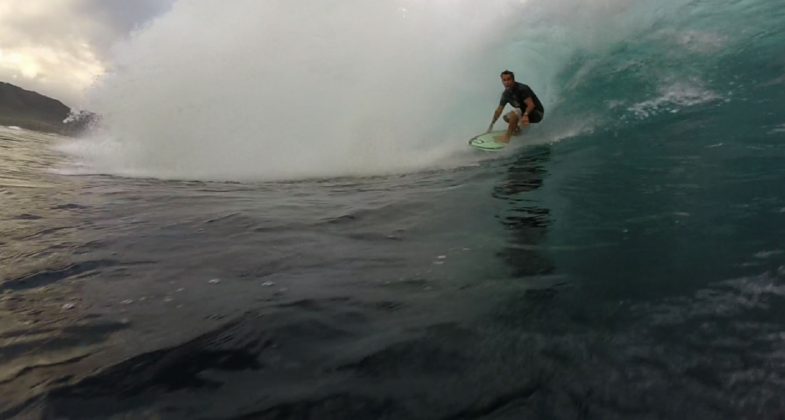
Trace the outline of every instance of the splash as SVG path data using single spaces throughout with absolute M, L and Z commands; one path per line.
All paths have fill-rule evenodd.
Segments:
M 470 100 L 480 106 L 485 118 L 491 113 L 493 101 L 487 96 L 471 100 L 487 83 L 497 95 L 496 65 L 480 84 L 466 73 L 496 33 L 488 29 L 504 14 L 492 8 L 466 19 L 468 3 L 403 1 L 392 2 L 338 1 L 317 2 L 308 6 L 281 1 L 260 2 L 244 0 L 228 6 L 198 1 L 180 1 L 165 15 L 118 47 L 115 70 L 93 90 L 92 108 L 102 115 L 105 129 L 87 144 L 71 146 L 100 170 L 123 174 L 181 178 L 276 179 L 402 171 L 425 167 L 448 155 L 461 140 L 482 127 L 451 115 L 466 107 L 461 103 Z

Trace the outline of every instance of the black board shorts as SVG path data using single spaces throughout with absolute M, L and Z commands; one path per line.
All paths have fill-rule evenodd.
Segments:
M 529 122 L 532 123 L 537 123 L 543 120 L 544 114 L 542 111 L 535 109 L 528 113 Z
M 544 113 L 537 109 L 535 109 L 528 113 L 529 122 L 532 123 L 536 123 L 540 122 L 543 118 L 544 117 Z M 513 108 L 515 109 L 511 112 L 514 112 L 519 115 L 521 115 L 520 113 L 520 109 L 518 108 Z M 508 117 L 505 114 L 503 118 L 506 123 L 508 121 Z

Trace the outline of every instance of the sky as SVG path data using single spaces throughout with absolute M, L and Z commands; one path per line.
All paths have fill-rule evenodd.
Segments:
M 84 91 L 110 66 L 113 45 L 129 36 L 134 30 L 167 11 L 176 0 L 0 0 L 0 81 L 7 82 L 60 100 L 73 108 L 79 108 L 85 101 Z

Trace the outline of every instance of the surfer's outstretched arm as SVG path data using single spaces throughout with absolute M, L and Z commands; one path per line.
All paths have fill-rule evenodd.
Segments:
M 493 116 L 492 121 L 489 126 L 487 131 L 489 132 L 492 130 L 493 126 L 498 119 L 501 115 L 503 110 L 503 106 L 499 106 L 495 111 Z

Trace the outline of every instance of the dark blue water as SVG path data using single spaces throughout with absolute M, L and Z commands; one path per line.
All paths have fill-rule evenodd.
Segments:
M 719 49 L 704 53 L 721 41 L 691 31 L 681 52 L 661 48 L 682 22 L 663 22 L 646 36 L 621 42 L 604 52 L 579 54 L 557 75 L 568 99 L 549 107 L 547 118 L 520 147 L 491 159 L 469 155 L 464 166 L 395 175 L 273 182 L 172 181 L 104 175 L 63 175 L 70 158 L 52 150 L 67 139 L 4 128 L 0 133 L 0 418 L 369 418 L 600 418 L 779 418 L 785 415 L 785 120 L 785 43 L 780 6 L 759 2 L 725 2 L 738 15 Z M 548 137 L 566 124 L 590 121 L 590 128 L 555 143 Z M 709 4 L 693 3 L 703 18 L 690 27 L 709 26 Z

